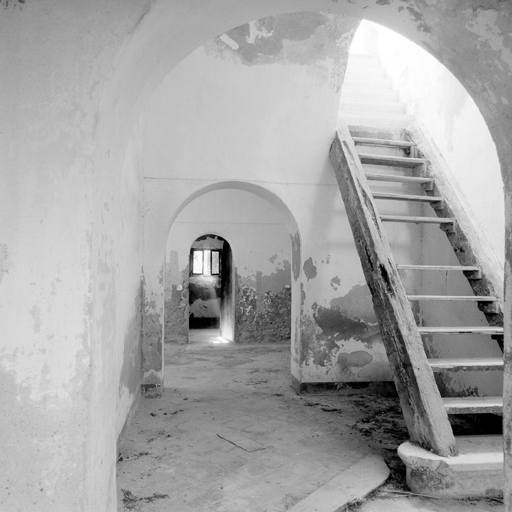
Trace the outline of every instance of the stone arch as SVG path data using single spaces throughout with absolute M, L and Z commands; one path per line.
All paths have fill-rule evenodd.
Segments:
M 255 195 L 266 201 L 276 209 L 283 218 L 287 226 L 290 236 L 294 235 L 299 232 L 298 225 L 291 211 L 281 198 L 263 186 L 248 182 L 242 181 L 223 181 L 205 186 L 191 193 L 175 210 L 167 221 L 167 233 L 171 226 L 183 209 L 196 199 L 213 191 L 231 189 L 244 191 Z M 218 233 L 222 236 L 222 233 Z
M 506 222 L 506 281 L 510 284 L 510 274 L 512 231 L 511 208 L 512 181 L 508 163 L 512 160 L 512 88 L 510 81 L 512 70 L 512 37 L 509 32 L 512 21 L 512 6 L 507 2 L 467 2 L 455 4 L 441 0 L 355 0 L 351 3 L 325 0 L 197 0 L 193 4 L 161 1 L 153 6 L 136 28 L 120 54 L 114 74 L 103 95 L 100 107 L 96 149 L 97 189 L 101 183 L 101 177 L 108 176 L 111 189 L 101 192 L 106 195 L 115 194 L 117 182 L 120 178 L 123 158 L 133 126 L 144 104 L 161 81 L 186 55 L 210 38 L 251 20 L 283 13 L 306 11 L 322 11 L 369 19 L 386 26 L 407 37 L 431 53 L 456 76 L 472 96 L 482 113 L 497 147 L 505 186 Z M 508 383 L 512 380 L 511 367 L 510 331 L 511 305 L 507 294 L 505 309 L 505 339 Z M 100 241 L 102 228 L 102 194 L 97 194 L 94 223 L 97 231 L 96 239 Z M 108 256 L 108 250 L 100 247 L 93 256 L 96 267 Z M 509 405 L 505 411 L 506 421 L 510 422 L 512 411 Z M 506 384 L 506 394 L 512 394 L 512 384 Z M 512 464 L 510 459 L 506 464 L 512 475 Z M 509 500 L 512 500 L 512 490 L 509 486 Z
M 147 231 L 157 233 L 157 237 L 164 238 L 159 249 L 154 250 L 155 245 L 151 242 L 143 245 L 151 247 L 143 256 L 145 287 L 145 296 L 150 299 L 145 303 L 146 310 L 143 321 L 144 341 L 143 339 L 144 368 L 143 387 L 150 388 L 163 385 L 164 357 L 163 331 L 164 319 L 164 282 L 160 277 L 165 267 L 165 244 L 172 226 L 180 213 L 195 200 L 211 192 L 230 189 L 244 191 L 255 195 L 270 204 L 283 219 L 290 237 L 292 277 L 291 281 L 292 309 L 291 316 L 292 359 L 291 363 L 292 371 L 298 373 L 298 347 L 300 343 L 300 283 L 301 249 L 299 227 L 294 215 L 284 201 L 272 191 L 258 184 L 240 181 L 223 181 L 205 186 L 201 184 L 175 207 L 166 209 L 167 202 L 160 202 L 162 215 L 153 217 L 158 224 L 148 225 Z M 229 234 L 216 229 L 214 233 L 229 241 Z M 200 235 L 195 232 L 190 234 L 190 244 Z
M 160 82 L 183 58 L 208 39 L 248 21 L 278 14 L 303 11 L 321 11 L 369 19 L 395 30 L 421 46 L 443 63 L 457 77 L 470 93 L 481 110 L 499 150 L 502 163 L 512 151 L 512 144 L 508 137 L 512 106 L 507 99 L 512 60 L 509 56 L 512 49 L 512 37 L 507 33 L 508 22 L 512 17 L 512 7 L 507 4 L 500 4 L 501 11 L 468 6 L 466 9 L 454 9 L 441 0 L 430 2 L 391 0 L 385 1 L 359 0 L 350 4 L 334 2 L 330 0 L 284 0 L 278 3 L 271 0 L 239 1 L 199 0 L 194 10 L 172 2 L 158 2 L 144 17 L 125 46 L 118 60 L 115 74 L 103 96 L 98 134 L 98 156 L 101 162 L 106 156 L 114 165 L 116 159 L 122 159 L 133 124 L 145 103 Z

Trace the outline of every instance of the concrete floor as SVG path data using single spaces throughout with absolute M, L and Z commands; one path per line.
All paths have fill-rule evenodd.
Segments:
M 429 508 L 428 500 L 419 499 L 419 505 L 404 494 L 403 468 L 396 454 L 396 446 L 406 435 L 396 397 L 377 397 L 364 394 L 345 396 L 297 396 L 289 384 L 289 345 L 241 346 L 219 343 L 218 332 L 209 330 L 192 334 L 188 345 L 166 347 L 165 393 L 161 398 L 143 399 L 124 440 L 118 465 L 118 510 L 182 512 L 274 512 L 287 510 L 357 461 L 371 453 L 383 455 L 392 470 L 392 477 L 369 501 L 348 508 L 365 512 L 392 510 L 441 511 L 441 508 Z M 442 508 L 458 511 L 500 510 L 500 504 L 492 501 L 476 502 L 452 502 L 460 508 L 452 508 L 449 502 Z M 441 506 L 445 500 L 434 500 L 434 506 Z M 398 508 L 410 504 L 412 508 Z

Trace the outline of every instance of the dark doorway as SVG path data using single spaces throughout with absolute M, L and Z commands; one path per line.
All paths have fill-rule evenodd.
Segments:
M 189 342 L 199 342 L 218 336 L 223 338 L 227 341 L 234 341 L 234 301 L 235 295 L 233 291 L 234 275 L 234 267 L 232 263 L 232 253 L 228 242 L 220 236 L 209 234 L 199 238 L 192 244 L 190 252 L 189 295 Z

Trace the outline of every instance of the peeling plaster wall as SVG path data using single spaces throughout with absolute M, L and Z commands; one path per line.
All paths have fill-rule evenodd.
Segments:
M 121 3 L 46 0 L 37 2 L 2 2 L 0 21 L 2 87 L 0 221 L 1 225 L 0 278 L 1 370 L 3 383 L 1 432 L 5 447 L 1 471 L 2 507 L 8 510 L 80 510 L 109 511 L 115 509 L 115 470 L 116 408 L 119 392 L 118 343 L 118 326 L 129 325 L 130 315 L 116 311 L 122 279 L 115 271 L 121 252 L 119 241 L 121 192 L 126 151 L 139 115 L 164 77 L 187 55 L 207 40 L 251 20 L 286 12 L 315 10 L 367 17 L 404 33 L 429 50 L 452 70 L 474 97 L 495 140 L 505 179 L 507 224 L 511 213 L 509 161 L 512 157 L 511 130 L 511 7 L 509 2 L 479 1 L 456 3 L 439 0 L 408 0 L 337 2 L 329 0 L 197 0 L 194 10 L 184 2 L 125 0 Z M 335 121 L 323 123 L 289 123 L 291 137 L 297 137 L 297 163 L 291 167 L 318 185 L 323 181 L 316 165 L 327 153 Z M 199 185 L 177 183 L 163 189 L 160 204 L 188 196 L 203 188 Z M 506 326 L 507 393 L 511 397 L 510 299 L 507 285 Z M 312 202 L 302 202 L 301 186 L 281 187 L 291 189 L 290 211 L 299 219 Z M 506 437 L 507 501 L 512 501 L 510 436 Z M 315 105 L 319 112 L 330 112 L 332 97 L 320 93 L 325 103 Z M 510 279 L 511 233 L 507 232 L 507 279 Z M 278 164 L 271 178 L 281 174 L 286 185 L 294 172 L 286 173 Z M 511 424 L 512 410 L 509 399 L 505 408 L 505 425 Z M 292 373 L 301 376 L 296 364 L 298 344 L 293 350 Z M 134 299 L 138 292 L 138 280 L 125 292 Z M 199 129 L 187 144 L 197 144 L 205 132 Z M 165 241 L 170 221 L 154 236 Z M 299 279 L 301 261 L 292 261 L 293 274 Z M 261 188 L 272 195 L 280 186 L 270 183 Z M 310 159 L 302 152 L 305 140 L 311 142 Z M 291 234 L 296 253 L 301 241 L 297 232 Z M 158 275 L 161 265 L 146 270 Z M 152 243 L 163 254 L 166 248 Z
M 100 100 L 113 68 L 116 55 L 148 2 L 125 2 L 122 16 L 115 5 L 94 1 L 88 2 L 3 2 L 0 8 L 1 67 L 2 71 L 0 102 L 1 163 L 0 212 L 0 379 L 2 383 L 0 432 L 3 449 L 0 477 L 0 510 L 52 510 L 115 510 L 115 475 L 116 441 L 138 389 L 140 358 L 137 349 L 139 331 L 131 331 L 139 323 L 140 251 L 140 188 L 135 169 L 126 167 L 125 182 L 120 184 L 120 169 L 104 177 L 95 167 L 95 143 Z M 114 200 L 112 188 L 131 202 Z M 107 259 L 99 259 L 100 250 Z
M 315 204 L 309 206 L 315 217 L 312 223 L 302 231 L 301 300 L 302 340 L 299 354 L 302 383 L 326 383 L 384 381 L 391 379 L 387 358 L 381 339 L 378 325 L 372 306 L 371 295 L 365 281 L 338 189 L 334 187 L 319 192 Z
M 290 312 L 291 276 L 290 264 L 291 254 L 290 240 L 283 219 L 275 209 L 265 201 L 248 192 L 232 190 L 223 190 L 209 193 L 193 201 L 182 211 L 173 224 L 168 237 L 166 253 L 170 256 L 166 265 L 165 342 L 186 342 L 188 333 L 187 324 L 192 307 L 187 308 L 181 292 L 187 288 L 188 270 L 188 256 L 192 239 L 205 233 L 218 233 L 230 243 L 233 252 L 234 262 L 237 269 L 236 330 L 236 341 L 240 343 L 255 342 L 253 343 L 285 341 L 290 339 Z M 281 317 L 276 318 L 276 308 Z
M 252 181 L 276 194 L 292 212 L 304 242 L 295 259 L 280 258 L 267 270 L 240 262 L 255 250 L 251 243 L 238 248 L 237 241 L 224 233 L 227 225 L 220 221 L 200 225 L 202 230 L 192 234 L 215 233 L 226 238 L 231 244 L 239 278 L 237 317 L 237 340 L 244 342 L 269 342 L 275 338 L 276 323 L 282 310 L 288 315 L 287 303 L 289 292 L 281 276 L 292 270 L 291 296 L 296 282 L 297 294 L 292 339 L 292 375 L 299 382 L 374 381 L 390 379 L 387 360 L 377 327 L 369 293 L 360 298 L 357 312 L 348 306 L 351 291 L 357 295 L 364 281 L 341 199 L 327 155 L 336 122 L 341 77 L 352 32 L 357 25 L 357 21 L 316 14 L 301 14 L 257 21 L 230 31 L 208 42 L 181 62 L 161 85 L 142 116 L 139 128 L 145 173 L 145 217 L 147 221 L 144 228 L 145 269 L 154 268 L 151 286 L 146 280 L 148 294 L 161 294 L 156 277 L 160 273 L 158 259 L 164 238 L 157 238 L 172 215 L 171 204 L 184 202 L 194 191 L 223 179 Z M 170 321 L 176 328 L 167 340 L 182 338 L 183 324 L 178 320 L 187 316 L 183 290 L 167 285 L 179 319 Z M 179 280 L 183 278 L 191 240 L 180 252 L 168 245 L 166 253 L 174 263 L 178 252 L 179 265 L 167 270 Z M 269 239 L 259 250 L 268 252 L 261 262 L 275 256 Z M 324 309 L 335 316 L 328 326 L 322 324 Z M 279 338 L 288 337 L 288 326 L 277 324 Z M 176 229 L 181 223 L 172 225 L 170 240 L 178 240 Z M 353 333 L 348 327 L 362 322 L 366 325 Z M 266 296 L 265 282 L 275 284 Z M 197 147 L 197 151 L 188 151 L 191 140 Z M 204 213 L 212 210 L 208 206 L 197 206 Z M 239 218 L 235 208 L 230 218 Z M 301 281 L 303 300 L 299 298 Z
M 120 226 L 118 243 L 119 255 L 117 274 L 120 283 L 117 292 L 117 305 L 116 316 L 118 320 L 118 327 L 116 335 L 116 348 L 115 353 L 117 361 L 115 366 L 116 376 L 119 380 L 116 421 L 116 438 L 121 442 L 120 436 L 126 426 L 135 407 L 140 394 L 140 386 L 142 379 L 142 320 L 143 286 L 140 273 L 141 269 L 141 235 L 142 221 L 141 198 L 141 176 L 139 163 L 135 149 L 132 144 L 127 152 L 123 173 L 125 178 L 122 183 L 122 190 L 120 206 Z
M 214 39 L 192 53 L 162 83 L 145 110 L 140 123 L 142 158 L 145 171 L 145 192 L 144 263 L 147 291 L 163 305 L 163 296 L 157 277 L 163 268 L 159 254 L 163 254 L 166 232 L 178 206 L 203 188 L 229 179 L 231 187 L 243 187 L 244 181 L 251 182 L 272 202 L 283 201 L 297 223 L 309 226 L 333 215 L 324 204 L 318 218 L 310 214 L 323 199 L 317 195 L 328 189 L 337 190 L 327 155 L 335 125 L 341 77 L 352 32 L 357 24 L 355 20 L 315 14 L 298 16 L 285 16 L 280 20 L 262 20 Z M 294 261 L 280 256 L 265 269 L 252 264 L 247 270 L 239 262 L 240 254 L 250 254 L 252 247 L 238 248 L 232 246 L 241 286 L 248 286 L 255 291 L 260 306 L 264 305 L 263 282 L 275 273 L 278 278 L 287 265 L 300 267 L 300 253 Z M 244 38 L 251 38 L 262 56 L 255 59 L 251 49 L 240 44 Z M 292 373 L 300 380 L 299 355 L 292 350 Z M 300 273 L 297 267 L 290 294 L 298 296 Z M 288 235 L 295 238 L 297 229 L 287 222 Z M 223 235 L 215 223 L 205 231 Z M 191 141 L 199 146 L 197 152 L 188 150 Z M 268 261 L 276 254 L 265 246 Z M 299 315 L 300 302 L 295 299 L 295 316 Z M 281 287 L 271 293 L 287 294 Z M 183 272 L 183 263 L 179 263 L 177 274 Z M 244 323 L 238 315 L 239 330 Z M 246 340 L 257 339 L 254 332 Z M 300 344 L 300 335 L 295 335 L 295 342 Z M 248 334 L 250 325 L 246 323 L 244 329 Z M 291 326 L 292 336 L 298 326 Z M 339 191 L 335 201 L 341 203 Z
M 284 0 L 278 3 L 273 0 L 223 0 L 222 6 L 215 0 L 198 0 L 196 10 L 177 2 L 157 1 L 123 46 L 117 66 L 103 98 L 102 115 L 99 124 L 99 133 L 110 137 L 105 143 L 100 137 L 97 152 L 97 165 L 100 176 L 119 172 L 131 129 L 147 100 L 151 96 L 166 74 L 194 49 L 208 39 L 251 20 L 281 13 L 302 10 L 319 10 L 368 18 L 399 31 L 430 51 L 451 69 L 473 96 L 487 122 L 496 144 L 505 179 L 507 227 L 510 222 L 511 203 L 510 196 L 510 178 L 506 164 L 512 157 L 510 105 L 498 106 L 496 98 L 511 96 L 510 79 L 512 64 L 510 57 L 512 46 L 510 31 L 512 15 L 510 3 L 497 1 L 454 3 L 441 0 L 407 0 L 336 2 L 329 0 Z M 512 395 L 510 364 L 510 302 L 507 291 L 506 312 L 506 356 L 508 377 L 507 392 Z M 510 235 L 507 231 L 507 260 L 506 267 L 507 283 L 510 278 Z M 292 349 L 292 374 L 298 375 L 296 350 Z M 512 416 L 511 403 L 506 401 L 505 413 L 506 425 Z M 512 456 L 506 459 L 507 476 L 512 475 Z M 199 187 L 180 187 L 181 192 L 197 193 Z M 292 233 L 293 247 L 300 247 L 298 233 Z M 512 486 L 506 488 L 507 502 L 512 504 Z M 170 223 L 157 235 L 166 237 Z M 293 261 L 294 276 L 300 265 L 297 259 Z M 510 455 L 510 435 L 506 440 Z M 162 194 L 169 198 L 169 190 L 165 189 Z M 296 288 L 292 287 L 292 294 L 296 295 Z

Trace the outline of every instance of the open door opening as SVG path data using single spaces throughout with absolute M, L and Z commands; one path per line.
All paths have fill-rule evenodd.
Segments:
M 230 342 L 235 342 L 235 295 L 234 291 L 235 275 L 235 268 L 233 264 L 231 247 L 228 242 L 224 240 L 223 252 L 221 260 L 221 290 L 220 313 L 220 336 Z
M 235 312 L 235 295 L 233 290 L 234 278 L 234 267 L 232 261 L 232 253 L 229 243 L 221 237 L 211 234 L 197 238 L 191 246 L 189 272 L 189 343 L 198 343 L 216 338 L 221 342 L 234 342 Z

